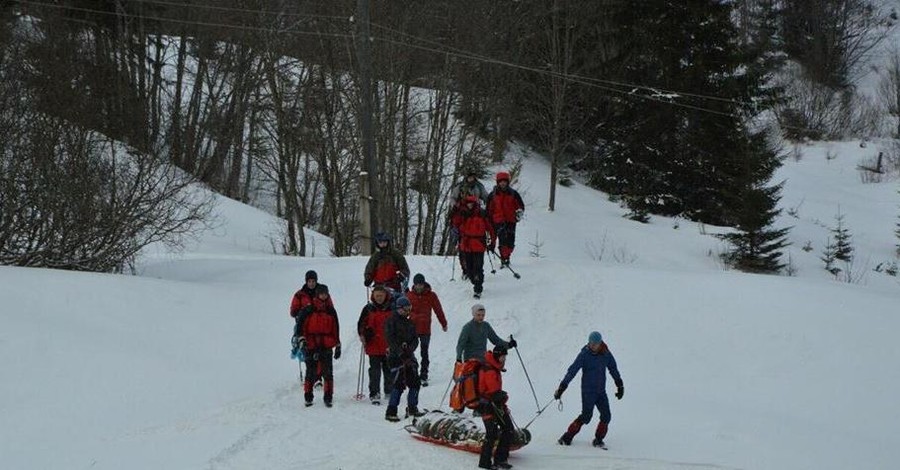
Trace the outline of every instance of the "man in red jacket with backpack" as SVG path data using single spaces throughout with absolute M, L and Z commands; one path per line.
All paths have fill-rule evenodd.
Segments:
M 490 469 L 508 469 L 513 467 L 507 462 L 510 445 L 514 437 L 513 423 L 507 406 L 508 394 L 503 390 L 501 373 L 505 371 L 504 366 L 508 351 L 506 347 L 498 345 L 491 351 L 485 353 L 484 362 L 479 371 L 478 382 L 478 387 L 480 402 L 479 410 L 485 427 L 485 436 L 480 453 L 479 468 Z

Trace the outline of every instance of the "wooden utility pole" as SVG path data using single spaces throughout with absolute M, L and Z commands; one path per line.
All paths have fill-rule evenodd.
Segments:
M 360 186 L 360 200 L 367 199 L 365 206 L 369 214 L 362 214 L 364 204 L 360 205 L 361 214 L 360 221 L 362 225 L 366 220 L 368 223 L 360 226 L 362 235 L 360 250 L 362 254 L 370 254 L 373 248 L 372 243 L 378 222 L 377 218 L 379 202 L 374 193 L 377 186 L 377 177 L 373 130 L 373 107 L 371 78 L 372 72 L 370 34 L 369 0 L 357 0 L 357 51 L 361 99 L 360 124 L 363 164 L 364 170 L 361 174 L 361 181 L 363 175 L 367 176 L 365 186 Z
M 359 218 L 361 230 L 360 237 L 360 254 L 367 255 L 371 255 L 373 250 L 373 235 L 365 228 L 373 226 L 371 219 L 372 210 L 371 203 L 368 173 L 362 171 L 359 176 L 360 197 L 359 204 Z

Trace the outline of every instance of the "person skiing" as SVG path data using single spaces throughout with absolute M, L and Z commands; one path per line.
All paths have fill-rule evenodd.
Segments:
M 489 323 L 485 320 L 486 310 L 483 304 L 474 304 L 471 308 L 473 319 L 465 324 L 462 328 L 459 336 L 456 351 L 456 362 L 460 363 L 473 358 L 483 361 L 487 350 L 486 346 L 488 339 L 494 346 L 502 346 L 507 349 L 513 348 L 517 348 L 517 342 L 510 336 L 510 341 L 505 341 L 500 338 Z
M 495 247 L 496 237 L 493 226 L 490 222 L 485 211 L 478 206 L 478 198 L 470 195 L 465 198 L 465 208 L 458 213 L 458 222 L 459 240 L 458 245 L 463 268 L 463 275 L 473 283 L 474 298 L 480 298 L 483 291 L 484 271 L 484 257 L 487 250 L 493 251 Z
M 396 422 L 400 420 L 397 414 L 399 403 L 404 389 L 408 388 L 406 416 L 422 416 L 417 407 L 420 385 L 418 373 L 418 365 L 415 359 L 414 352 L 418 345 L 418 337 L 413 324 L 410 320 L 411 303 L 407 298 L 400 296 L 395 303 L 395 311 L 385 324 L 385 331 L 388 344 L 388 361 L 393 378 L 393 386 L 385 416 L 386 420 Z
M 484 362 L 478 373 L 479 409 L 485 429 L 485 434 L 480 453 L 478 468 L 487 469 L 508 469 L 513 467 L 507 462 L 510 444 L 514 437 L 513 421 L 507 406 L 508 394 L 502 388 L 502 375 L 508 351 L 503 345 L 496 345 L 493 350 L 485 353 Z
M 369 378 L 369 400 L 374 405 L 379 405 L 382 399 L 381 390 L 382 376 L 385 396 L 390 396 L 392 389 L 392 379 L 387 359 L 387 352 L 388 346 L 385 334 L 385 324 L 392 314 L 391 298 L 386 288 L 381 285 L 376 285 L 372 290 L 370 302 L 362 310 L 356 328 L 369 360 L 368 374 Z
M 582 407 L 581 413 L 569 426 L 565 433 L 557 440 L 560 445 L 570 445 L 574 436 L 578 433 L 582 426 L 590 422 L 595 406 L 600 415 L 592 444 L 596 447 L 605 447 L 604 440 L 608 430 L 608 425 L 611 419 L 609 400 L 605 389 L 607 369 L 612 377 L 617 387 L 616 398 L 621 399 L 624 394 L 624 386 L 614 357 L 599 332 L 594 331 L 589 334 L 587 345 L 583 347 L 571 365 L 554 394 L 554 399 L 560 399 L 570 382 L 580 369 L 582 373 L 581 387 Z
M 301 310 L 297 318 L 299 330 L 303 335 L 297 340 L 305 355 L 307 372 L 304 383 L 305 406 L 313 406 L 313 390 L 315 382 L 321 378 L 324 383 L 324 402 L 327 407 L 332 407 L 334 386 L 333 381 L 333 364 L 332 359 L 339 359 L 341 355 L 341 344 L 339 334 L 340 329 L 337 313 L 331 301 L 328 286 L 319 283 L 316 287 L 316 295 L 311 304 Z
M 391 246 L 391 236 L 383 232 L 379 232 L 375 236 L 376 250 L 371 256 L 364 269 L 364 285 L 368 287 L 374 284 L 383 284 L 399 295 L 403 292 L 401 285 L 410 275 L 410 270 L 404 255 Z
M 445 333 L 448 328 L 447 321 L 441 304 L 437 295 L 432 289 L 430 284 L 426 282 L 423 274 L 417 273 L 413 278 L 413 286 L 406 292 L 406 296 L 409 300 L 412 306 L 410 318 L 415 326 L 420 344 L 420 355 L 421 359 L 420 370 L 420 378 L 421 386 L 428 386 L 429 358 L 429 348 L 431 333 L 432 312 L 433 311 Z
M 509 266 L 510 258 L 515 246 L 516 225 L 521 219 L 524 213 L 524 204 L 519 192 L 510 187 L 510 174 L 506 172 L 497 172 L 496 177 L 496 185 L 487 198 L 486 205 L 488 214 L 497 235 L 501 268 Z

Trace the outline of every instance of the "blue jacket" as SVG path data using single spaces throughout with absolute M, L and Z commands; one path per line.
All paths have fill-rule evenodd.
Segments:
M 605 394 L 606 374 L 607 368 L 617 386 L 622 386 L 622 381 L 615 359 L 604 342 L 598 353 L 594 353 L 588 346 L 584 346 L 574 361 L 569 367 L 565 376 L 560 383 L 565 388 L 578 372 L 582 370 L 581 389 L 583 394 Z

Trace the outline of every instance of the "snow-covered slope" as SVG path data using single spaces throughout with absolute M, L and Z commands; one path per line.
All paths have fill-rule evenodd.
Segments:
M 514 417 L 521 427 L 551 400 L 553 390 L 592 329 L 601 331 L 617 358 L 627 388 L 623 401 L 613 400 L 608 452 L 588 445 L 597 415 L 568 448 L 554 442 L 581 408 L 576 380 L 559 405 L 553 404 L 530 425 L 535 440 L 510 458 L 517 469 L 578 468 L 652 469 L 717 468 L 792 469 L 895 468 L 899 458 L 900 349 L 896 345 L 900 291 L 897 278 L 870 271 L 876 261 L 892 260 L 898 207 L 897 184 L 862 185 L 854 168 L 867 150 L 849 142 L 835 145 L 839 158 L 827 159 L 827 145 L 807 147 L 800 161 L 789 160 L 777 177 L 786 181 L 783 203 L 798 216 L 783 215 L 783 225 L 793 225 L 791 255 L 796 277 L 750 275 L 724 270 L 716 257 L 725 247 L 708 234 L 716 229 L 655 216 L 647 226 L 620 217 L 626 212 L 597 192 L 580 185 L 558 188 L 556 212 L 546 212 L 548 167 L 539 157 L 527 156 L 518 186 L 528 205 L 512 263 L 523 278 L 516 281 L 508 272 L 487 273 L 484 298 L 489 320 L 502 336 L 514 335 L 521 347 L 509 357 L 505 383 Z M 354 326 L 367 295 L 361 279 L 365 258 L 329 258 L 326 243 L 318 238 L 316 258 L 288 258 L 271 254 L 272 218 L 229 201 L 220 205 L 220 226 L 179 255 L 147 257 L 136 277 L 0 267 L 0 469 L 118 469 L 475 468 L 476 456 L 414 441 L 399 425 L 383 421 L 384 408 L 354 401 L 361 354 Z M 336 364 L 336 405 L 303 408 L 296 362 L 289 361 L 289 300 L 310 268 L 330 287 L 341 321 L 344 355 Z M 432 386 L 422 390 L 421 407 L 439 408 L 449 380 L 457 333 L 470 316 L 471 286 L 451 277 L 453 258 L 409 256 L 412 272 L 422 272 L 441 298 L 451 324 L 447 334 L 435 328 L 432 340 Z M 861 261 L 870 258 L 869 275 L 855 283 L 833 281 L 817 259 L 838 206 L 853 234 Z M 808 239 L 815 250 L 801 250 Z

